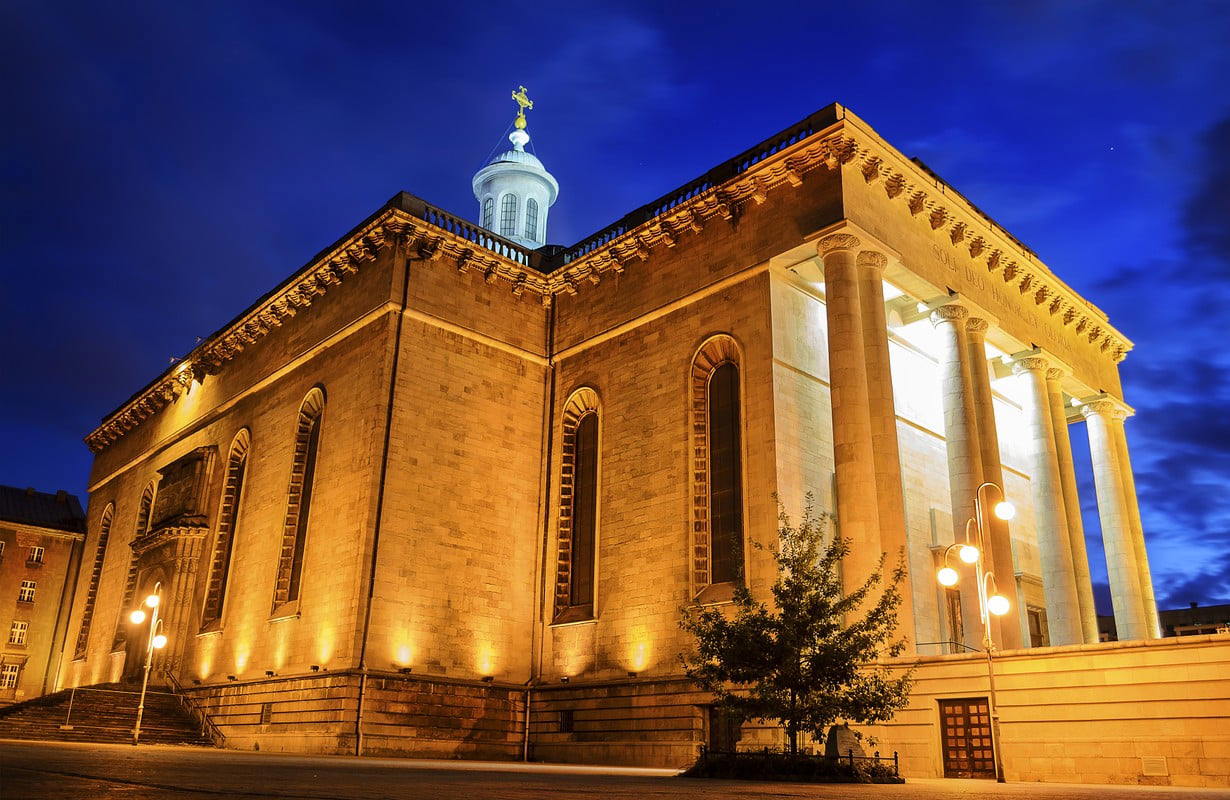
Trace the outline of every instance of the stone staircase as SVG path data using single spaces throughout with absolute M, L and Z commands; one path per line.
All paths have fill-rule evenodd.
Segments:
M 100 684 L 55 693 L 31 700 L 0 708 L 0 739 L 29 739 L 86 742 L 130 743 L 139 700 L 140 684 Z M 203 734 L 192 717 L 181 708 L 179 698 L 164 687 L 150 687 L 146 699 L 140 739 L 140 744 L 167 744 L 213 746 L 211 739 Z

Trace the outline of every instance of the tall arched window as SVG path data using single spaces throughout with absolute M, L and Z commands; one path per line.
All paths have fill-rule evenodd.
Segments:
M 559 555 L 557 566 L 555 620 L 561 622 L 592 618 L 594 614 L 595 581 L 597 544 L 599 465 L 599 415 L 597 394 L 591 388 L 583 388 L 573 394 L 564 406 L 561 458 L 559 537 Z
M 693 588 L 699 594 L 709 586 L 737 584 L 743 582 L 744 543 L 742 465 L 742 436 L 739 352 L 734 339 L 726 334 L 711 337 L 698 351 L 692 363 L 693 501 Z M 714 591 L 708 599 L 725 599 L 725 593 Z
M 224 606 L 235 537 L 239 520 L 250 440 L 248 429 L 243 429 L 234 438 L 228 456 L 219 513 L 219 519 L 210 567 L 201 624 L 202 630 L 215 628 L 220 622 Z
M 538 204 L 533 198 L 527 199 L 526 210 L 525 238 L 532 240 L 537 241 L 538 237 Z
M 101 574 L 114 513 L 114 504 L 108 504 L 101 517 L 99 537 L 97 542 L 94 563 L 87 591 L 83 613 L 74 652 L 74 661 L 86 658 L 90 629 L 95 607 Z
M 500 235 L 505 236 L 512 236 L 516 235 L 517 198 L 515 194 L 505 194 L 501 201 L 501 214 Z
M 138 560 L 135 552 L 129 552 L 130 560 L 123 598 L 119 611 L 119 616 L 113 641 L 113 652 L 123 649 L 127 639 L 127 618 L 136 588 Z M 149 531 L 155 491 L 155 484 L 152 480 L 144 489 L 139 505 L 137 518 L 130 543 L 130 549 L 135 542 Z
M 275 614 L 282 605 L 299 600 L 300 595 L 304 554 L 310 519 L 310 511 L 325 398 L 320 388 L 314 388 L 308 394 L 300 408 L 296 430 L 286 518 L 275 586 L 273 607 Z
M 494 223 L 494 208 L 495 202 L 492 197 L 488 197 L 483 200 L 482 211 L 482 226 L 490 231 Z

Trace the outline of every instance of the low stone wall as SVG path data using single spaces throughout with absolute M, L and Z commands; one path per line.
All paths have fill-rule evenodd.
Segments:
M 1230 786 L 1230 634 L 1008 651 L 996 654 L 994 662 L 1000 717 L 1001 752 L 1006 780 L 1198 786 Z M 940 700 L 987 696 L 987 663 L 982 653 L 894 659 L 892 668 L 915 667 L 915 683 L 908 707 L 889 724 L 869 729 L 884 752 L 900 751 L 902 773 L 908 777 L 943 777 L 939 707 Z
M 393 755 L 416 757 L 515 759 L 522 757 L 524 722 L 524 688 L 474 682 L 380 674 L 369 676 L 363 689 L 363 755 Z M 350 754 L 356 753 L 356 722 L 359 710 L 360 674 L 351 670 L 191 687 L 184 689 L 219 728 L 228 748 L 301 753 Z

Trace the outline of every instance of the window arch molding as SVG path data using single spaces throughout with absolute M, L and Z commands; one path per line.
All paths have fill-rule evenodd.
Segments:
M 323 387 L 318 385 L 309 391 L 300 405 L 296 424 L 286 513 L 275 581 L 272 615 L 276 617 L 296 613 L 301 590 L 304 557 L 309 529 L 318 453 L 326 401 Z
M 600 397 L 594 388 L 583 386 L 573 391 L 564 404 L 561 416 L 561 445 L 557 548 L 558 552 L 553 622 L 560 623 L 595 618 L 595 599 L 598 580 L 598 548 L 600 513 L 602 422 Z
M 219 628 L 226 603 L 227 589 L 231 572 L 235 538 L 238 531 L 241 506 L 244 498 L 251 440 L 250 430 L 245 427 L 236 434 L 228 451 L 224 475 L 222 496 L 219 506 L 218 520 L 207 580 L 204 604 L 202 609 L 201 630 L 206 631 Z
M 115 511 L 114 502 L 107 504 L 100 518 L 99 535 L 95 550 L 95 557 L 87 590 L 77 639 L 75 644 L 73 661 L 85 660 L 87 654 L 90 630 L 95 609 L 101 575 Z
M 126 644 L 128 631 L 126 623 L 136 589 L 138 565 L 138 556 L 133 548 L 138 540 L 149 532 L 156 492 L 156 482 L 152 480 L 146 484 L 139 502 L 136 520 L 129 546 L 129 566 L 112 647 L 113 651 L 123 650 Z
M 733 584 L 741 581 L 745 566 L 746 543 L 745 474 L 745 434 L 743 359 L 741 345 L 729 333 L 709 335 L 695 351 L 689 371 L 690 437 L 689 469 L 692 486 L 692 499 L 690 541 L 691 549 L 691 590 L 698 602 L 718 602 L 729 599 L 733 593 Z M 710 418 L 711 382 L 720 369 L 728 365 L 733 366 L 736 383 L 734 395 L 737 417 L 732 430 L 734 451 L 734 510 L 737 514 L 737 538 L 731 546 L 734 551 L 724 554 L 736 569 L 735 580 L 713 580 L 715 554 L 713 542 L 713 443 Z

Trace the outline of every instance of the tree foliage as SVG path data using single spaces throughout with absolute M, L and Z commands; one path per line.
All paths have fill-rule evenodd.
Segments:
M 866 668 L 882 656 L 896 656 L 904 650 L 904 640 L 894 638 L 905 572 L 904 553 L 881 591 L 885 553 L 880 556 L 879 568 L 855 592 L 844 593 L 839 565 L 850 549 L 850 541 L 826 534 L 832 515 L 815 513 L 810 493 L 799 525 L 793 526 L 784 511 L 779 512 L 779 543 L 771 551 L 777 567 L 772 606 L 755 600 L 744 585 L 735 590 L 732 607 L 685 608 L 680 627 L 696 637 L 696 652 L 682 656 L 687 675 L 701 687 L 713 693 L 719 706 L 740 720 L 776 720 L 786 729 L 789 752 L 797 754 L 799 733 L 805 731 L 822 741 L 826 727 L 839 720 L 862 725 L 886 721 L 906 704 L 911 681 L 911 672 L 895 676 L 884 670 Z

